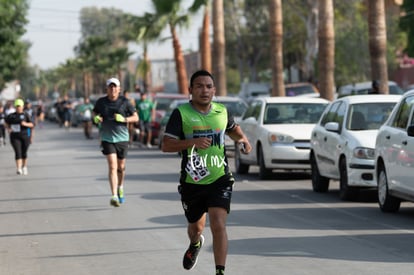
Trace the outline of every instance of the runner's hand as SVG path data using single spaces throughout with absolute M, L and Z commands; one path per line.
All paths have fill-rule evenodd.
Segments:
M 97 124 L 101 123 L 102 121 L 102 117 L 100 115 L 96 115 L 93 119 L 94 123 Z
M 120 122 L 126 122 L 126 118 L 120 114 L 117 113 L 113 116 L 115 117 L 115 121 Z

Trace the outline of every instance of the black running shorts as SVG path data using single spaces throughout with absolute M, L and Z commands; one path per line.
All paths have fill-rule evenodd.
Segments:
M 213 183 L 207 185 L 193 184 L 181 182 L 177 189 L 181 195 L 181 202 L 188 222 L 193 223 L 199 220 L 204 213 L 208 212 L 208 207 L 220 207 L 226 209 L 228 214 L 230 211 L 230 206 L 234 181 L 234 178 L 230 175 L 225 175 Z
M 118 159 L 125 159 L 127 155 L 128 147 L 128 142 L 124 142 L 112 143 L 104 141 L 102 141 L 101 144 L 102 149 L 102 153 L 105 155 L 113 154 L 116 153 Z

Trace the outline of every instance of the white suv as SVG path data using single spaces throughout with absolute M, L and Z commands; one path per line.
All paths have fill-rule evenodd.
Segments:
M 329 183 L 330 179 L 339 180 L 340 192 L 339 192 L 341 200 L 355 200 L 358 194 L 358 189 L 363 188 L 372 188 L 377 186 L 374 177 L 374 156 L 375 140 L 378 129 L 385 121 L 395 105 L 401 97 L 400 95 L 356 95 L 341 98 L 334 101 L 329 105 L 314 128 L 311 137 L 311 144 L 310 160 L 312 172 L 312 183 L 313 191 L 318 192 L 327 192 L 329 188 Z
M 414 120 L 413 108 L 414 102 L 414 89 L 403 95 L 400 102 L 396 106 L 386 122 L 379 130 L 376 139 L 375 155 L 376 165 L 376 174 L 378 185 L 378 200 L 380 208 L 383 212 L 395 212 L 399 210 L 401 201 L 405 200 L 414 202 Z

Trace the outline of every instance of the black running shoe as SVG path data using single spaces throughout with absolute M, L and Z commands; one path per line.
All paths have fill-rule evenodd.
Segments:
M 204 238 L 203 235 L 200 235 L 200 242 L 198 246 L 195 246 L 191 244 L 185 253 L 183 259 L 183 265 L 184 269 L 189 270 L 190 270 L 196 266 L 198 255 L 204 242 Z
M 120 204 L 119 200 L 117 196 L 113 196 L 110 201 L 110 205 L 114 206 L 115 207 L 119 207 L 120 205 Z

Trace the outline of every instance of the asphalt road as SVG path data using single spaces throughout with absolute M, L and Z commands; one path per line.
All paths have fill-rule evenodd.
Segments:
M 106 162 L 99 150 L 98 140 L 85 140 L 80 129 L 63 130 L 55 124 L 47 124 L 45 128 L 36 130 L 35 140 L 29 151 L 29 176 L 19 176 L 15 174 L 14 157 L 10 144 L 0 148 L 0 218 L 0 274 L 37 274 L 41 275 L 70 274 L 124 274 L 214 274 L 214 266 L 210 232 L 208 228 L 204 233 L 206 240 L 197 265 L 192 271 L 185 271 L 181 264 L 183 254 L 188 245 L 186 233 L 186 224 L 176 190 L 178 178 L 179 159 L 176 154 L 165 154 L 156 149 L 131 149 L 127 162 L 126 191 L 126 203 L 117 209 L 109 205 L 110 197 Z M 409 203 L 403 203 L 400 212 L 393 214 L 383 214 L 379 210 L 372 192 L 365 192 L 357 202 L 344 202 L 339 200 L 337 184 L 333 184 L 332 191 L 326 194 L 313 193 L 308 175 L 280 175 L 269 181 L 258 181 L 256 172 L 245 176 L 236 175 L 236 182 L 231 213 L 228 220 L 229 250 L 226 273 L 235 275 L 302 274 L 310 275 L 375 274 L 414 274 L 414 206 Z

